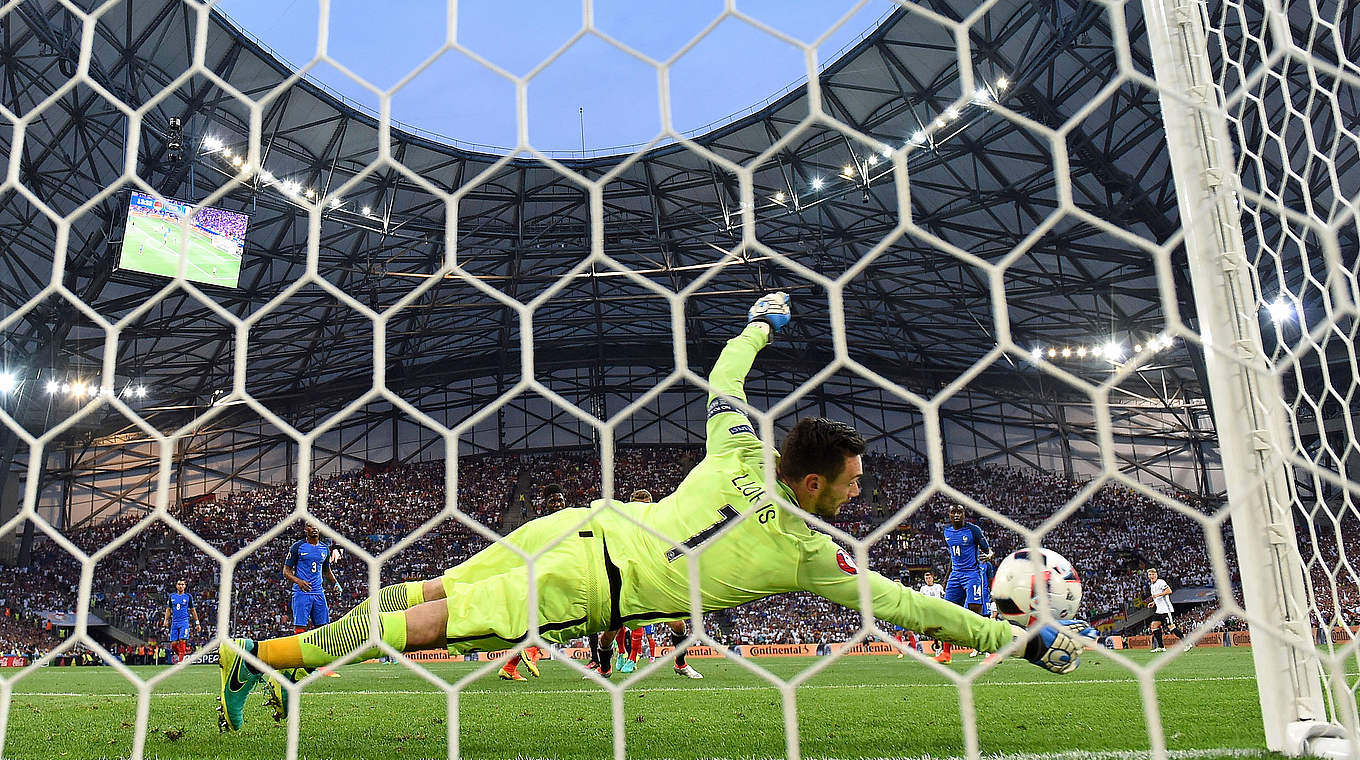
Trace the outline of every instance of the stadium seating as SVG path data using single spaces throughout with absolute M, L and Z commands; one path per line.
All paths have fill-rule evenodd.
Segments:
M 1084 575 L 1083 613 L 1091 617 L 1123 609 L 1148 593 L 1143 568 L 1156 564 L 1176 587 L 1213 584 L 1204 535 L 1195 520 L 1125 486 L 1107 485 L 1097 490 L 1046 537 L 1044 544 L 1067 556 Z M 219 566 L 165 525 L 155 521 L 98 564 L 91 607 L 114 624 L 149 639 L 162 637 L 167 592 L 182 577 L 195 595 L 206 635 L 215 627 L 219 590 Z M 326 526 L 322 533 L 337 533 L 374 555 L 395 544 L 445 508 L 444 462 L 436 461 L 383 468 L 375 467 L 315 480 L 310 487 L 308 510 Z M 869 551 L 872 568 L 917 587 L 927 567 L 941 576 L 947 565 L 940 534 L 951 499 L 937 492 L 902 519 L 895 516 L 929 483 L 922 463 L 877 454 L 866 456 L 866 491 L 843 509 L 835 526 L 860 538 L 889 521 L 893 526 Z M 459 510 L 488 528 L 499 531 L 502 520 L 542 515 L 541 485 L 562 485 L 570 505 L 582 505 L 600 496 L 600 461 L 589 453 L 464 456 L 459 463 Z M 0 573 L 0 637 L 2 653 L 44 651 L 58 643 L 34 612 L 74 609 L 79 565 L 53 541 L 44 537 L 35 542 L 30 565 Z M 725 643 L 814 643 L 846 639 L 860 628 L 860 616 L 809 594 L 790 594 L 763 600 L 715 617 L 709 632 Z M 957 466 L 946 470 L 946 482 L 967 496 L 1024 526 L 1037 527 L 1060 509 L 1086 485 L 1057 474 L 993 466 Z M 298 504 L 295 484 L 200 498 L 175 510 L 174 516 L 219 551 L 234 553 L 289 516 Z M 265 637 L 292 631 L 288 617 L 289 587 L 279 571 L 291 543 L 301 537 L 300 523 L 291 523 L 283 533 L 250 552 L 236 567 L 233 586 L 232 634 Z M 447 518 L 383 565 L 383 582 L 432 577 L 487 545 L 487 539 L 467 526 Z M 615 492 L 623 494 L 645 487 L 658 497 L 671 492 L 702 454 L 696 447 L 657 447 L 622 450 L 615 466 Z M 71 531 L 67 536 L 83 550 L 94 550 L 140 523 L 141 513 L 125 513 L 113 519 Z M 340 614 L 366 595 L 366 567 L 347 555 L 335 567 L 345 586 L 342 597 L 331 596 L 332 615 Z M 1304 548 L 1316 588 L 1325 588 L 1325 568 L 1335 566 L 1339 554 L 1334 540 Z M 978 519 L 999 557 L 1023 546 L 1023 540 L 989 520 Z M 1353 617 L 1360 613 L 1356 589 L 1351 583 L 1341 590 L 1343 610 Z M 1212 507 L 1183 492 L 1167 495 L 1194 511 L 1207 513 Z M 1182 617 L 1183 624 L 1199 626 L 1215 609 L 1205 604 Z M 1339 530 L 1350 557 L 1360 548 L 1360 530 Z M 517 484 L 530 483 L 535 499 L 521 508 L 515 500 Z M 1232 584 L 1238 583 L 1230 529 L 1224 535 Z M 1230 619 L 1216 628 L 1238 628 L 1242 622 Z

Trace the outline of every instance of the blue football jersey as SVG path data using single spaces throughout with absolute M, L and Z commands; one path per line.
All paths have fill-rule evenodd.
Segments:
M 323 539 L 317 544 L 312 544 L 305 540 L 297 540 L 290 549 L 286 565 L 293 570 L 296 576 L 310 585 L 312 593 L 323 593 L 323 571 L 329 566 L 330 543 Z M 300 588 L 294 583 L 293 592 L 301 592 Z
M 953 570 L 966 572 L 977 571 L 979 567 L 979 552 L 989 551 L 988 542 L 979 527 L 972 523 L 965 523 L 962 528 L 956 529 L 947 523 L 943 531 Z
M 192 595 L 188 593 L 181 594 L 172 592 L 169 596 L 169 606 L 171 610 L 171 617 L 172 623 L 180 623 L 187 624 L 190 620 L 190 611 L 194 606 Z

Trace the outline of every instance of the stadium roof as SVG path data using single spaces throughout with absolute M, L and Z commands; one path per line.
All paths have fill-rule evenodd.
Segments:
M 81 21 L 56 2 L 24 2 L 7 13 L 0 103 L 26 120 L 24 130 L 0 132 L 7 149 L 23 134 L 17 162 L 23 194 L 7 189 L 0 211 L 0 299 L 7 314 L 25 306 L 52 278 L 54 250 L 65 258 L 62 286 L 111 322 L 132 315 L 116 344 L 115 375 L 156 389 L 144 413 L 162 431 L 184 423 L 232 388 L 238 336 L 218 312 L 244 319 L 270 308 L 250 326 L 245 390 L 275 410 L 337 406 L 371 384 L 375 359 L 372 321 L 315 283 L 293 289 L 311 270 L 370 310 L 387 310 L 428 285 L 386 321 L 386 383 L 408 399 L 460 377 L 493 376 L 510 385 L 521 375 L 520 318 L 501 299 L 528 301 L 553 291 L 534 311 L 535 368 L 674 367 L 670 305 L 652 289 L 677 292 L 702 280 L 683 315 L 689 362 L 699 368 L 713 357 L 756 293 L 782 288 L 793 294 L 798 318 L 770 368 L 804 367 L 804 379 L 835 357 L 827 292 L 797 268 L 846 278 L 842 294 L 848 357 L 904 387 L 929 396 L 990 354 L 970 388 L 1055 420 L 1046 409 L 1086 397 L 1031 366 L 1030 348 L 1095 347 L 1115 339 L 1126 353 L 1166 332 L 1168 297 L 1188 325 L 1196 324 L 1183 253 L 1154 253 L 1177 234 L 1177 212 L 1155 92 L 1121 80 L 1109 9 L 1099 3 L 1001 0 L 968 29 L 973 83 L 963 81 L 952 30 L 902 9 L 821 74 L 817 116 L 803 87 L 758 112 L 683 143 L 662 141 L 645 152 L 580 159 L 490 155 L 391 130 L 298 77 L 214 12 L 201 28 L 194 3 L 147 1 L 117 5 L 98 17 L 88 79 L 142 113 L 138 134 L 126 114 L 83 81 L 63 90 L 78 68 Z M 239 289 L 201 287 L 201 297 L 174 289 L 146 311 L 135 310 L 167 286 L 162 278 L 116 269 L 130 185 L 119 177 L 127 165 L 161 195 L 242 211 L 251 217 Z M 69 376 L 98 371 L 108 345 L 88 315 L 54 292 L 3 331 L 9 364 Z M 1195 347 L 1178 341 L 1115 382 L 1134 400 L 1168 408 L 1203 396 Z M 1111 380 L 1110 362 L 1073 356 L 1052 362 L 1095 384 Z M 265 170 L 243 180 L 213 139 L 235 154 L 258 155 Z M 954 21 L 975 10 L 972 2 L 932 0 L 919 6 Z M 77 214 L 65 238 L 26 196 L 30 193 L 58 214 Z M 173 161 L 167 146 L 171 117 L 183 119 L 185 158 Z M 112 413 L 81 422 L 104 434 L 127 425 Z M 19 417 L 33 430 L 55 423 L 51 406 Z M 1018 351 L 997 355 L 1002 310 Z M 1126 9 L 1129 39 L 1145 38 L 1135 3 Z M 341 201 L 308 214 L 307 190 Z M 481 284 L 436 276 L 452 261 Z M 1150 73 L 1148 54 L 1134 44 L 1128 66 Z M 1174 424 L 1149 435 L 1212 437 Z M 732 164 L 753 168 L 748 199 Z M 261 101 L 255 143 L 246 99 Z M 207 70 L 183 76 L 198 49 Z M 583 266 L 594 249 L 614 263 Z M 1169 272 L 1170 289 L 1158 290 L 1157 267 Z M 595 197 L 580 180 L 607 181 Z M 884 158 L 880 146 L 909 149 Z M 1054 132 L 1064 147 L 1055 166 Z

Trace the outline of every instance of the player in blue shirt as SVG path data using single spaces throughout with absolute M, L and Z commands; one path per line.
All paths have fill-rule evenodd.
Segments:
M 991 561 L 985 561 L 980 564 L 979 570 L 982 582 L 982 592 L 981 615 L 998 620 L 991 598 L 990 589 L 995 576 L 996 568 L 995 563 Z M 987 655 L 986 661 L 990 663 L 996 661 L 995 652 Z M 968 657 L 979 657 L 979 652 L 975 650 Z
M 187 655 L 191 616 L 196 630 L 201 633 L 202 628 L 197 613 L 192 595 L 186 592 L 187 584 L 185 580 L 177 580 L 174 592 L 170 594 L 164 618 L 164 624 L 169 630 L 169 640 L 177 663 Z
M 956 504 L 949 508 L 949 522 L 943 531 L 951 566 L 945 589 L 945 599 L 983 616 L 985 586 L 980 565 L 992 559 L 993 554 L 985 536 L 977 525 L 966 521 L 966 511 L 962 505 Z M 934 659 L 938 662 L 949 663 L 952 659 L 951 644 L 943 641 L 941 653 Z
M 339 594 L 341 587 L 330 566 L 331 543 L 321 539 L 316 525 L 307 522 L 304 527 L 305 539 L 296 541 L 291 547 L 282 570 L 284 577 L 293 583 L 292 596 L 292 608 L 295 633 L 301 633 L 313 627 L 330 623 L 330 617 L 322 581 Z
M 304 525 L 304 539 L 296 541 L 291 547 L 283 567 L 283 576 L 293 583 L 291 605 L 296 635 L 331 621 L 324 589 L 328 586 L 338 594 L 342 588 L 333 572 L 330 562 L 332 543 L 321 539 L 317 526 L 309 522 Z M 277 702 L 275 717 L 278 721 L 286 712 L 283 707 L 283 695 L 276 690 L 274 696 Z M 305 675 L 303 668 L 287 674 L 290 679 L 296 681 Z M 334 670 L 321 669 L 323 674 L 329 677 L 340 677 Z

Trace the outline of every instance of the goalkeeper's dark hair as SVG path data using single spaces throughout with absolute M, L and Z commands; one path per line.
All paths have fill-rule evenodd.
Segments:
M 810 417 L 799 420 L 784 440 L 780 450 L 781 458 L 779 466 L 780 476 L 791 481 L 800 481 L 809 474 L 817 473 L 834 481 L 844 469 L 846 457 L 862 455 L 867 447 L 865 439 L 851 426 L 845 423 L 820 417 Z

